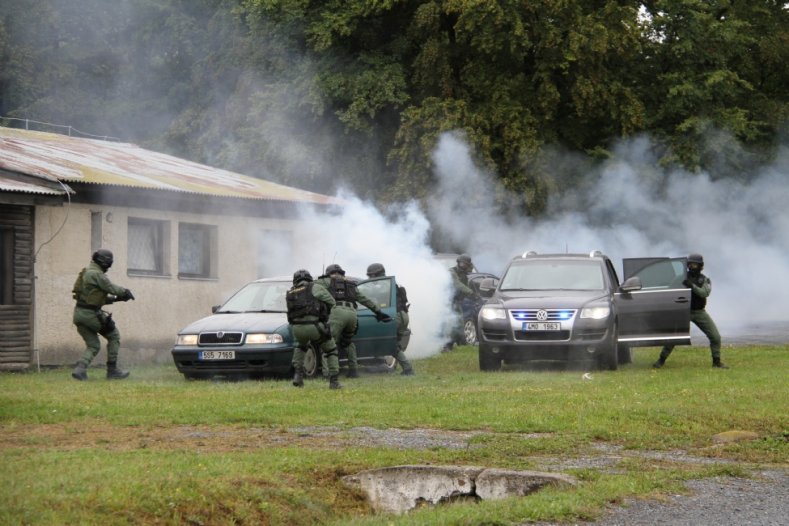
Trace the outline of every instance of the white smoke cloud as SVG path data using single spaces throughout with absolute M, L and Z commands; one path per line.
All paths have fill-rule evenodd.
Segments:
M 334 213 L 317 212 L 313 209 L 303 212 L 305 239 L 298 240 L 305 255 L 296 257 L 290 268 L 306 268 L 317 276 L 331 263 L 338 263 L 349 276 L 365 278 L 368 265 L 375 262 L 383 264 L 388 275 L 394 275 L 398 283 L 406 287 L 411 307 L 409 312 L 412 335 L 407 352 L 408 358 L 422 358 L 439 353 L 444 341 L 442 333 L 451 314 L 450 303 L 450 278 L 445 266 L 433 258 L 428 242 L 430 224 L 416 202 L 402 204 L 393 213 L 394 219 L 390 219 L 374 206 L 347 192 L 337 195 L 347 203 Z
M 586 252 L 599 249 L 611 257 L 621 275 L 621 258 L 647 256 L 684 256 L 697 251 L 705 256 L 705 273 L 712 279 L 713 291 L 707 307 L 724 336 L 737 334 L 749 325 L 786 320 L 789 307 L 789 295 L 782 293 L 789 264 L 789 185 L 785 184 L 789 166 L 789 150 L 782 148 L 774 165 L 744 182 L 729 180 L 713 181 L 710 174 L 662 170 L 652 153 L 649 139 L 641 138 L 623 142 L 615 149 L 615 158 L 588 175 L 597 181 L 589 188 L 577 191 L 569 187 L 551 203 L 548 219 L 512 218 L 495 211 L 494 195 L 505 195 L 492 176 L 474 165 L 472 153 L 459 134 L 447 133 L 440 138 L 434 156 L 438 187 L 430 203 L 429 214 L 431 221 L 471 255 L 478 268 L 501 274 L 510 258 L 527 250 L 542 252 Z

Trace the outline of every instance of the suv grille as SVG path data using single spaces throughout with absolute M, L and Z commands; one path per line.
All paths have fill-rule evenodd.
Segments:
M 515 321 L 527 321 L 531 322 L 542 321 L 562 321 L 572 319 L 575 315 L 577 309 L 510 309 L 510 314 Z M 539 316 L 538 313 L 545 313 Z
M 229 345 L 240 344 L 243 338 L 243 333 L 239 332 L 207 332 L 199 334 L 198 343 L 200 345 L 208 345 L 212 344 L 217 345 Z

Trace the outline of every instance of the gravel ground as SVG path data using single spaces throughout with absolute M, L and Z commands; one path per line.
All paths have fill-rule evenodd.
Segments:
M 789 473 L 782 471 L 764 471 L 753 474 L 753 479 L 733 478 L 718 478 L 690 481 L 687 485 L 692 495 L 674 495 L 668 501 L 640 500 L 627 500 L 624 506 L 615 508 L 599 521 L 581 524 L 599 526 L 715 526 L 726 525 L 749 526 L 789 526 Z

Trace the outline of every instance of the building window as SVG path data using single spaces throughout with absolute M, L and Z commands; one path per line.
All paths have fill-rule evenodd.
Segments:
M 102 247 L 103 242 L 102 231 L 102 224 L 103 216 L 102 212 L 95 212 L 91 211 L 91 252 L 94 252 Z
M 128 222 L 128 272 L 133 274 L 156 275 L 164 276 L 169 274 L 166 263 L 168 259 L 167 247 L 169 246 L 169 222 L 163 221 L 129 217 Z
M 179 264 L 179 277 L 194 278 L 214 278 L 218 275 L 216 271 L 217 251 L 217 227 L 212 225 L 185 223 L 179 223 Z

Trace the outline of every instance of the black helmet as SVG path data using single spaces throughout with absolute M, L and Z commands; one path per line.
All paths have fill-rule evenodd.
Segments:
M 461 254 L 456 258 L 457 265 L 459 269 L 465 272 L 470 272 L 473 268 L 472 260 L 470 256 L 466 254 Z
M 385 270 L 384 266 L 380 263 L 373 263 L 368 266 L 367 270 L 367 274 L 368 278 L 381 277 L 385 276 Z
M 114 259 L 113 254 L 110 250 L 104 249 L 99 249 L 92 254 L 92 260 L 101 267 L 105 271 L 111 267 L 113 263 Z
M 330 275 L 334 273 L 338 273 L 344 276 L 345 275 L 345 271 L 341 268 L 341 266 L 337 264 L 330 264 L 326 269 L 325 274 L 330 276 Z
M 293 285 L 301 281 L 314 281 L 309 271 L 304 269 L 300 269 L 295 272 L 293 276 Z
M 701 254 L 693 253 L 695 254 L 690 254 L 687 259 L 688 264 L 689 263 L 694 263 L 699 265 L 703 267 L 704 263 L 703 257 Z

